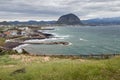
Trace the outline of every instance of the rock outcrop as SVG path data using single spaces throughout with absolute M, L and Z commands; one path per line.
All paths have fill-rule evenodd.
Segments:
M 78 17 L 74 14 L 70 13 L 72 14 L 67 14 L 62 16 L 58 19 L 57 24 L 61 24 L 70 25 L 82 25 L 82 23 Z

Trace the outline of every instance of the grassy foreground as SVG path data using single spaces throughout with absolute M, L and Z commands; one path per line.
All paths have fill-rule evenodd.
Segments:
M 4 56 L 0 56 L 0 80 L 120 80 L 120 57 L 115 57 L 110 59 L 102 60 L 96 60 L 90 59 L 92 60 L 78 59 L 61 59 L 57 58 L 43 57 L 38 56 L 18 55 L 2 55 Z M 14 72 L 17 70 L 21 69 L 24 68 L 24 71 L 18 72 Z
M 0 46 L 3 46 L 5 43 L 5 38 L 1 38 L 0 36 Z

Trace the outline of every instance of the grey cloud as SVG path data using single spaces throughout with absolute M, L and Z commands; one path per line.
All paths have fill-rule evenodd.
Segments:
M 40 17 L 46 19 L 47 17 L 47 19 L 51 18 L 56 19 L 60 16 L 67 13 L 74 13 L 80 17 L 81 18 L 82 16 L 83 20 L 85 18 L 94 18 L 94 16 L 97 17 L 102 17 L 97 13 L 102 13 L 103 17 L 107 17 L 107 14 L 112 16 L 111 13 L 112 13 L 116 14 L 114 16 L 118 16 L 120 15 L 116 13 L 119 13 L 120 11 L 120 6 L 119 8 L 120 2 L 119 0 L 0 0 L 0 16 L 1 16 L 0 18 L 10 19 L 12 17 L 17 18 L 19 19 L 20 17 L 27 19 L 28 16 L 28 19 L 31 17 L 38 19 L 37 17 Z M 93 17 L 89 17 L 89 15 L 93 15 Z

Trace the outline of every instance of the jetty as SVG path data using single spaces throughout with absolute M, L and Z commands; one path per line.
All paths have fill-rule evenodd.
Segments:
M 7 49 L 12 49 L 20 45 L 25 44 L 31 44 L 44 45 L 69 45 L 69 42 L 62 42 L 64 41 L 58 42 L 31 42 L 17 41 L 9 41 L 8 43 L 7 41 L 3 47 Z
M 68 42 L 21 42 L 19 43 L 26 44 L 40 44 L 51 45 L 55 45 L 59 44 L 64 45 L 68 45 L 70 43 Z

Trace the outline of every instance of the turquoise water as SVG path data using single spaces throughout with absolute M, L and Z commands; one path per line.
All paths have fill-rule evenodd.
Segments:
M 29 45 L 25 47 L 26 50 L 31 53 L 38 54 L 50 54 L 48 55 L 54 54 L 59 55 L 57 54 L 62 55 L 72 55 L 89 54 L 105 54 L 120 53 L 120 26 L 116 25 L 118 26 L 69 26 L 59 27 L 55 27 L 55 30 L 45 31 L 43 32 L 46 32 L 54 34 L 54 35 L 59 38 L 57 38 L 49 39 L 44 41 L 66 41 L 71 43 L 71 44 L 66 46 L 62 45 Z

